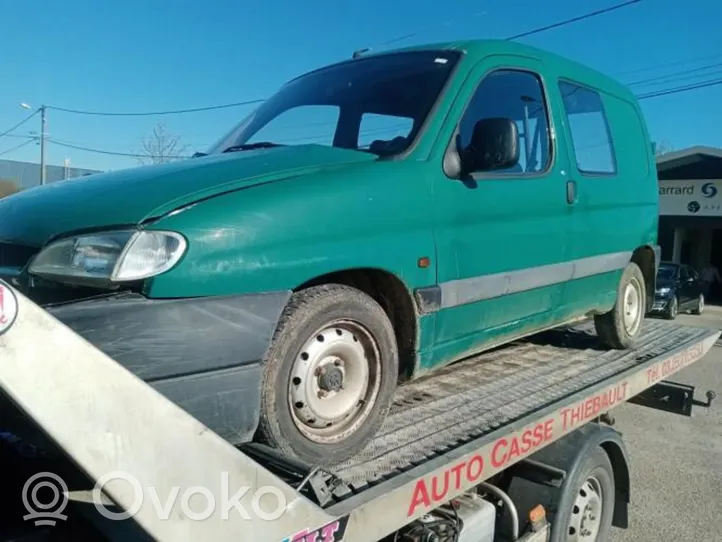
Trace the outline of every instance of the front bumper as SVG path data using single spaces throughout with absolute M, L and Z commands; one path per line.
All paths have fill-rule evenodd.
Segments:
M 658 313 L 663 312 L 667 310 L 671 301 L 671 297 L 667 297 L 656 294 L 653 303 L 651 311 L 653 313 Z
M 259 420 L 262 369 L 261 365 L 282 312 L 292 293 L 284 291 L 250 295 L 160 300 L 150 300 L 138 294 L 111 296 L 45 307 L 50 314 L 210 428 L 233 444 L 251 441 Z

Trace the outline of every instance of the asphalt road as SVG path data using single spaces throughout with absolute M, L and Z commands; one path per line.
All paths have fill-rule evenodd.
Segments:
M 626 530 L 614 530 L 612 542 L 676 542 L 684 540 L 698 540 L 705 541 L 722 540 L 722 518 L 718 503 L 722 503 L 722 346 L 717 346 L 710 351 L 705 358 L 674 375 L 671 380 L 697 386 L 697 398 L 704 400 L 704 392 L 709 389 L 716 390 L 718 397 L 711 409 L 696 408 L 691 418 L 626 404 L 615 410 L 616 429 L 623 433 L 630 457 L 632 484 L 631 488 L 630 527 Z M 680 315 L 677 321 L 682 324 L 722 329 L 722 308 L 708 307 L 702 316 Z

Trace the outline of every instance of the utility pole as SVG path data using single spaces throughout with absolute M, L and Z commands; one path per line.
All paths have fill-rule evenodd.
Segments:
M 40 149 L 40 163 L 41 173 L 40 184 L 41 186 L 46 184 L 46 175 L 45 152 L 46 124 L 46 110 L 47 108 L 44 104 L 40 107 L 41 117 Z
M 41 114 L 40 148 L 40 185 L 46 185 L 46 168 L 45 151 L 46 129 L 46 113 L 47 107 L 44 103 L 38 110 Z M 26 103 L 21 103 L 20 106 L 24 109 L 31 109 L 31 106 Z M 37 113 L 36 111 L 33 115 Z

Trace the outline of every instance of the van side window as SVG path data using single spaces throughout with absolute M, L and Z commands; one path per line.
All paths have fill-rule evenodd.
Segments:
M 495 170 L 493 174 L 502 173 L 513 174 L 538 173 L 547 169 L 551 162 L 551 143 L 546 101 L 540 78 L 531 72 L 505 69 L 495 71 L 487 75 L 480 83 L 462 118 L 459 129 L 460 133 L 460 143 L 464 148 L 470 143 L 474 127 L 477 122 L 484 119 L 502 117 L 514 120 L 518 126 L 520 157 L 518 164 L 504 170 Z
M 575 154 L 577 166 L 580 172 L 592 174 L 616 174 L 616 161 L 607 118 L 600 94 L 591 89 L 568 82 L 562 81 L 559 84 Z

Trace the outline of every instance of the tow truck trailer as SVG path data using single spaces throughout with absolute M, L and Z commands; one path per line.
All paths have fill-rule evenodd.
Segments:
M 0 338 L 0 389 L 59 452 L 51 463 L 68 486 L 59 498 L 41 503 L 31 486 L 0 489 L 11 504 L 22 501 L 26 520 L 10 531 L 7 516 L 0 528 L 4 540 L 126 540 L 295 542 L 378 541 L 606 541 L 612 526 L 627 528 L 631 492 L 626 450 L 620 433 L 612 428 L 611 409 L 627 402 L 689 415 L 694 405 L 709 406 L 714 395 L 708 391 L 706 404 L 694 399 L 694 388 L 666 380 L 674 373 L 706 356 L 721 332 L 648 319 L 636 348 L 626 351 L 601 350 L 588 324 L 550 331 L 454 364 L 432 376 L 400 387 L 392 411 L 375 440 L 356 457 L 338 465 L 301 465 L 260 444 L 233 446 L 15 291 L 16 309 Z M 34 456 L 3 463 L 4 478 L 23 469 Z M 281 513 L 269 517 L 274 502 L 283 502 Z M 224 491 L 231 498 L 225 506 L 217 506 Z

